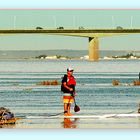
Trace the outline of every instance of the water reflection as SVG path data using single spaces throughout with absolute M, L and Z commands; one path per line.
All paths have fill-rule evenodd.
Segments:
M 74 118 L 74 120 L 72 120 L 69 118 L 64 118 L 63 124 L 63 128 L 77 128 L 77 121 L 80 119 L 78 118 Z
M 0 128 L 16 128 L 16 124 L 2 124 L 4 125 L 0 125 Z

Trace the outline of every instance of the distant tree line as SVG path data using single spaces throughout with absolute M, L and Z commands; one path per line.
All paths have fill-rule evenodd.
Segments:
M 57 59 L 66 58 L 67 59 L 71 59 L 72 57 L 65 56 L 61 55 L 53 55 L 56 56 Z M 44 58 L 45 60 L 45 58 L 50 56 L 46 55 L 40 55 L 35 57 L 37 59 L 39 59 Z
M 135 57 L 140 58 L 140 56 L 136 55 L 135 55 L 132 53 L 128 53 L 128 54 L 120 56 L 112 56 L 112 58 L 124 58 L 128 59 L 132 57 Z

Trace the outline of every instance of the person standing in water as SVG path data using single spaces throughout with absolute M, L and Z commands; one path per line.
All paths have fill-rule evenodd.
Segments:
M 67 68 L 67 74 L 65 74 L 62 80 L 61 91 L 63 92 L 63 96 L 64 110 L 64 116 L 72 116 L 73 114 L 72 115 L 70 111 L 71 107 L 71 103 L 75 102 L 74 101 L 75 91 L 76 81 L 73 75 L 73 73 L 74 69 L 72 68 Z

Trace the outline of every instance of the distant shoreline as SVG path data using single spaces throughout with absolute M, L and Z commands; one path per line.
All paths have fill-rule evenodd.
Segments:
M 28 60 L 26 61 L 30 60 L 41 61 L 39 60 L 46 61 L 44 60 L 48 61 L 46 60 L 63 60 L 61 61 L 66 60 L 80 60 L 78 61 L 82 60 L 81 61 L 83 60 L 88 61 L 88 59 L 76 58 L 72 58 L 66 59 L 68 58 L 63 59 L 59 58 L 59 59 L 58 58 L 54 59 L 55 58 L 50 59 L 52 58 L 46 59 L 48 58 L 44 59 L 46 58 L 43 59 L 31 58 L 0 58 L 0 60 Z M 111 61 L 114 60 L 126 60 L 124 61 L 131 60 L 140 60 L 140 58 L 116 58 L 106 57 L 104 58 L 99 58 L 99 60 Z
M 89 59 L 88 54 L 88 50 L 24 50 L 19 51 L 21 50 L 0 50 L 0 60 L 41 60 L 39 59 L 46 60 L 87 60 Z M 100 50 L 100 60 L 121 60 L 136 59 L 136 60 L 140 59 L 140 51 L 132 51 L 126 50 L 128 51 L 122 50 L 123 51 L 109 50 Z

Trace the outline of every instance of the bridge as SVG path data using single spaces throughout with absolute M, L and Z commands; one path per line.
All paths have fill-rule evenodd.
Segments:
M 89 38 L 89 60 L 92 61 L 98 61 L 99 57 L 99 39 L 97 38 L 109 36 L 113 36 L 125 34 L 133 34 L 140 33 L 140 29 L 81 29 L 83 30 L 79 29 L 35 29 L 31 30 L 23 29 L 17 29 L 13 30 L 8 29 L 10 30 L 0 30 L 0 35 L 11 34 L 43 34 L 56 35 L 71 36 L 84 37 Z

